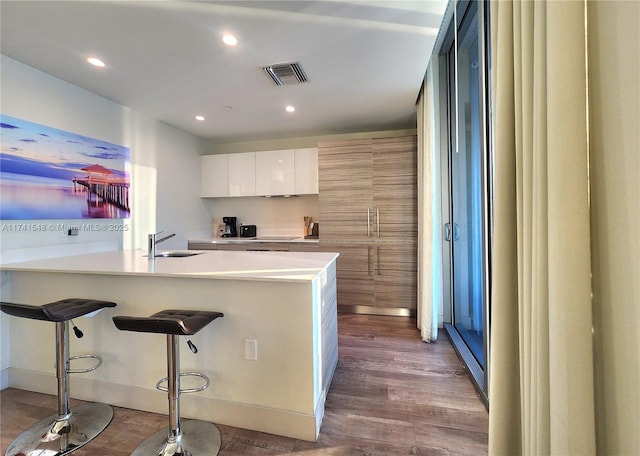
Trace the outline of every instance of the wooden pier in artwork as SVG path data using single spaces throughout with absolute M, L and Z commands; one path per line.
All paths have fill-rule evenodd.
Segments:
M 73 178 L 74 192 L 77 191 L 77 186 L 83 187 L 88 193 L 88 201 L 90 201 L 92 194 L 97 195 L 105 201 L 110 203 L 122 209 L 129 211 L 129 190 L 130 184 L 127 179 L 119 178 L 107 175 L 94 175 L 90 174 L 87 176 Z

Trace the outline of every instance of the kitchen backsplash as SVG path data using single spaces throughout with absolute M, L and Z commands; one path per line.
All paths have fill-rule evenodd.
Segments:
M 207 200 L 210 213 L 212 217 L 211 224 L 211 236 L 215 236 L 217 226 L 222 223 L 222 216 L 237 216 L 238 224 L 257 225 L 257 236 L 267 235 L 304 236 L 304 216 L 311 216 L 315 222 L 319 222 L 319 210 L 318 195 L 303 195 L 288 198 L 280 197 L 269 198 L 257 197 L 216 198 Z

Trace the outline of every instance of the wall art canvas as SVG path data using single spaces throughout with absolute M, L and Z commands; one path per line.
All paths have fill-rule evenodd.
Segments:
M 0 114 L 0 220 L 87 219 L 121 219 L 130 217 L 130 149 L 125 147 Z

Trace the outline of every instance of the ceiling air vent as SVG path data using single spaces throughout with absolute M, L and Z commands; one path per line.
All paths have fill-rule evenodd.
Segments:
M 269 66 L 263 67 L 264 72 L 268 75 L 277 86 L 299 84 L 308 81 L 306 74 L 301 66 L 300 62 L 293 62 L 289 63 L 274 64 Z

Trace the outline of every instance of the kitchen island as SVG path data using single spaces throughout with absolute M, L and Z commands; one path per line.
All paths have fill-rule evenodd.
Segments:
M 182 343 L 180 349 L 181 371 L 199 371 L 212 379 L 209 388 L 201 392 L 181 395 L 181 416 L 313 441 L 317 438 L 324 413 L 324 403 L 337 362 L 337 319 L 335 269 L 337 253 L 249 252 L 210 251 L 187 257 L 146 259 L 144 251 L 114 251 L 2 265 L 2 301 L 42 304 L 69 297 L 82 297 L 114 301 L 119 306 L 101 312 L 92 318 L 79 318 L 74 322 L 86 334 L 82 340 L 70 339 L 71 355 L 94 353 L 101 355 L 104 361 L 100 368 L 90 373 L 71 376 L 71 393 L 74 398 L 105 402 L 118 406 L 167 414 L 166 393 L 154 389 L 156 382 L 166 375 L 166 337 L 161 335 L 117 331 L 111 319 L 114 315 L 148 316 L 165 308 L 219 310 L 225 315 L 190 338 L 199 350 L 195 355 Z M 1 315 L 9 319 L 10 343 L 1 350 L 10 359 L 4 374 L 8 386 L 52 394 L 56 393 L 54 362 L 54 326 L 50 323 Z M 183 388 L 192 387 L 184 380 Z

